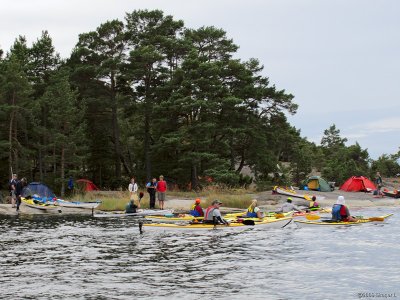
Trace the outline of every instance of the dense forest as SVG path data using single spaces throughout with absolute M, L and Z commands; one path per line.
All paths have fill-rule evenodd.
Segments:
M 347 139 L 340 136 L 340 131 L 334 124 L 325 131 L 320 146 L 301 137 L 301 132 L 288 123 L 286 115 L 295 114 L 298 107 L 294 102 L 294 96 L 272 85 L 263 74 L 263 66 L 256 58 L 245 61 L 235 58 L 238 48 L 225 31 L 211 26 L 194 29 L 185 27 L 184 22 L 158 11 L 137 10 L 126 14 L 124 20 L 106 21 L 93 31 L 81 34 L 70 56 L 62 59 L 58 54 L 47 31 L 43 31 L 40 37 L 30 46 L 24 36 L 18 36 L 10 50 L 0 50 L 0 177 L 5 186 L 12 172 L 29 180 L 47 183 L 63 196 L 68 178 L 88 178 L 104 189 L 116 189 L 126 186 L 130 177 L 135 176 L 142 185 L 150 178 L 163 174 L 170 183 L 181 189 L 200 189 L 209 183 L 230 187 L 247 186 L 252 180 L 260 188 L 273 184 L 297 184 L 313 171 L 320 172 L 326 179 L 340 183 L 352 175 L 371 175 L 378 170 L 386 177 L 400 173 L 399 159 L 400 153 L 384 154 L 377 160 L 370 159 L 368 152 L 358 144 L 346 146 Z M 243 168 L 250 168 L 254 178 L 242 174 Z

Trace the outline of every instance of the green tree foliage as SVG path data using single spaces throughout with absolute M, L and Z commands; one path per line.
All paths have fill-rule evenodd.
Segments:
M 363 175 L 380 170 L 386 177 L 399 173 L 398 154 L 384 155 L 374 162 L 370 159 L 368 153 L 357 144 L 346 146 L 347 139 L 340 136 L 340 130 L 333 125 L 325 131 L 319 147 L 302 137 L 300 131 L 289 124 L 285 114 L 295 114 L 298 107 L 293 101 L 294 96 L 275 87 L 264 74 L 263 66 L 254 58 L 244 61 L 236 58 L 238 47 L 223 29 L 207 26 L 195 29 L 185 27 L 183 21 L 175 19 L 159 10 L 137 10 L 126 14 L 124 21 L 114 20 L 103 22 L 94 30 L 80 35 L 71 56 L 64 61 L 57 54 L 47 30 L 29 47 L 24 36 L 18 36 L 10 50 L 5 55 L 0 51 L 0 166 L 4 179 L 9 176 L 11 169 L 31 178 L 49 183 L 64 193 L 65 179 L 69 176 L 88 177 L 101 187 L 121 188 L 132 175 L 141 183 L 162 173 L 171 182 L 185 188 L 197 189 L 206 184 L 222 184 L 226 186 L 248 186 L 252 179 L 241 174 L 245 168 L 250 168 L 258 185 L 267 186 L 273 179 L 273 174 L 286 173 L 277 182 L 297 184 L 314 171 L 321 171 L 326 179 L 340 183 L 352 175 Z
M 54 181 L 60 185 L 60 195 L 64 196 L 65 191 L 66 173 L 75 167 L 83 165 L 84 153 L 86 149 L 85 144 L 85 135 L 86 125 L 83 119 L 85 108 L 78 105 L 77 94 L 70 86 L 68 75 L 69 74 L 62 70 L 54 75 L 43 96 L 41 99 L 42 105 L 47 106 L 50 116 L 58 116 L 49 118 L 48 143 L 48 147 L 52 149 L 53 153 L 53 168 L 54 178 L 59 180 Z

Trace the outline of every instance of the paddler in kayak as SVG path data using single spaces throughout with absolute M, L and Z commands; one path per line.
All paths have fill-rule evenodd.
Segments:
M 282 213 L 287 213 L 293 211 L 301 212 L 301 211 L 297 206 L 292 203 L 292 199 L 293 198 L 289 197 L 287 198 L 287 202 L 283 204 L 279 212 Z
M 212 203 L 212 205 L 207 208 L 204 214 L 204 218 L 203 223 L 209 223 L 216 224 L 221 223 L 219 224 L 229 225 L 229 222 L 224 219 L 223 218 L 219 209 L 222 204 L 223 203 L 218 200 L 214 200 Z
M 309 210 L 314 211 L 321 209 L 321 208 L 318 202 L 316 202 L 316 197 L 317 196 L 313 195 L 309 205 Z
M 201 202 L 202 201 L 198 198 L 197 198 L 192 206 L 190 211 L 190 215 L 197 217 L 202 217 L 204 216 L 204 212 L 200 204 Z
M 358 220 L 357 219 L 351 216 L 349 210 L 345 204 L 345 198 L 342 196 L 338 196 L 337 202 L 333 205 L 332 210 L 332 220 L 333 220 L 337 222 L 343 221 L 341 222 L 355 222 Z
M 262 219 L 264 217 L 262 212 L 261 212 L 260 208 L 257 207 L 257 200 L 255 199 L 253 199 L 251 205 L 247 208 L 247 212 L 246 213 L 243 217 L 254 218 L 258 218 Z
M 125 213 L 136 213 L 137 211 L 137 207 L 134 202 L 134 199 L 133 199 L 131 200 L 130 200 L 128 204 L 127 204 L 125 209 Z

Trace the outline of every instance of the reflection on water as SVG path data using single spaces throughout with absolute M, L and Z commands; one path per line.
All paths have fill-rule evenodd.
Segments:
M 177 299 L 239 299 L 246 297 L 253 299 L 357 299 L 358 292 L 396 293 L 400 298 L 398 253 L 400 249 L 397 236 L 400 225 L 400 218 L 396 214 L 386 224 L 328 228 L 297 228 L 294 224 L 282 229 L 260 229 L 249 227 L 226 231 L 146 231 L 140 236 L 136 219 L 130 218 L 98 219 L 90 217 L 48 216 L 0 218 L 0 266 L 2 271 L 0 275 L 0 292 L 3 299 L 145 299 Z M 385 208 L 378 211 L 360 212 L 370 215 L 396 211 Z

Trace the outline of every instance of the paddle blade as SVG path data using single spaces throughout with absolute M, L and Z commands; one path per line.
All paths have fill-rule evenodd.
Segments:
M 319 220 L 321 217 L 317 215 L 308 214 L 305 216 L 307 220 Z
M 369 218 L 368 219 L 368 220 L 373 221 L 379 221 L 383 222 L 385 219 L 386 218 L 380 217 L 371 217 Z
M 311 201 L 312 199 L 310 196 L 306 195 L 304 195 L 304 197 L 306 200 Z

